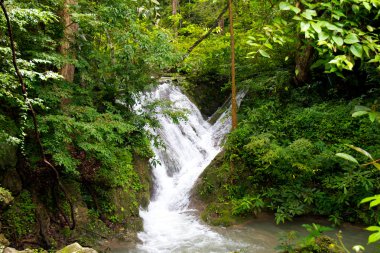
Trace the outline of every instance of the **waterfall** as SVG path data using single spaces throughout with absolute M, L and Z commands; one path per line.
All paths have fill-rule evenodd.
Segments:
M 140 209 L 140 214 L 144 223 L 144 231 L 139 233 L 138 236 L 142 243 L 137 246 L 137 252 L 226 252 L 237 250 L 241 245 L 225 238 L 213 231 L 206 225 L 201 223 L 189 207 L 189 193 L 195 182 L 205 168 L 219 152 L 221 143 L 226 133 L 230 130 L 231 120 L 225 113 L 212 125 L 205 120 L 196 106 L 183 94 L 179 88 L 173 85 L 167 80 L 158 86 L 155 90 L 143 96 L 141 104 L 158 100 L 170 100 L 175 108 L 187 110 L 187 120 L 182 120 L 177 124 L 173 123 L 172 119 L 158 111 L 156 117 L 161 127 L 151 132 L 159 136 L 164 145 L 160 148 L 152 147 L 155 154 L 160 163 L 155 166 L 152 171 L 155 184 L 155 191 L 147 210 Z

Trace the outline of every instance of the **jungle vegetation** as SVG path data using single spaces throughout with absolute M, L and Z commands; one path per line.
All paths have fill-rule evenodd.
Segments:
M 237 217 L 254 215 L 263 210 L 274 213 L 276 222 L 286 222 L 299 215 L 322 215 L 336 225 L 347 222 L 372 225 L 369 229 L 374 232 L 369 241 L 374 242 L 380 240 L 379 215 L 380 173 L 379 169 L 380 141 L 379 85 L 380 81 L 380 0 L 287 0 L 233 0 L 232 5 L 220 0 L 112 0 L 0 0 L 3 12 L 0 18 L 0 229 L 14 246 L 21 248 L 32 245 L 45 248 L 55 248 L 73 240 L 83 241 L 87 245 L 95 245 L 95 239 L 111 236 L 127 229 L 131 234 L 142 228 L 137 209 L 149 201 L 150 181 L 148 161 L 152 156 L 149 134 L 144 130 L 146 125 L 155 125 L 154 114 L 136 114 L 132 107 L 138 100 L 138 93 L 155 86 L 161 75 L 186 76 L 186 81 L 179 84 L 199 107 L 206 118 L 211 116 L 231 94 L 231 53 L 235 57 L 236 86 L 247 93 L 238 111 L 236 128 L 229 134 L 223 151 L 204 172 L 196 189 L 198 197 L 208 203 L 202 215 L 205 220 L 217 225 L 229 225 Z M 235 45 L 231 51 L 231 31 L 234 31 Z M 233 7 L 229 17 L 227 7 Z M 121 194 L 126 201 L 119 202 Z

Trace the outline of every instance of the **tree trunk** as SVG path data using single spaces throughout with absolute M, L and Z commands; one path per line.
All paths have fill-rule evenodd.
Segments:
M 64 37 L 61 42 L 60 53 L 68 59 L 75 59 L 75 53 L 70 50 L 71 46 L 75 41 L 75 34 L 78 30 L 78 25 L 75 23 L 73 23 L 69 11 L 70 5 L 77 5 L 77 0 L 65 0 L 63 11 L 61 16 L 63 21 L 64 27 Z M 66 81 L 71 82 L 74 80 L 75 66 L 67 62 L 59 71 Z
M 296 84 L 299 86 L 305 83 L 309 80 L 310 68 L 312 61 L 314 52 L 314 48 L 310 45 L 305 45 L 303 44 L 297 52 L 296 58 L 295 61 L 296 64 L 295 68 L 295 72 L 296 74 L 294 78 Z
M 233 19 L 233 15 L 232 0 L 229 0 L 229 11 L 230 27 L 230 31 L 231 51 L 231 83 L 232 95 L 231 104 L 232 108 L 231 112 L 232 120 L 232 130 L 236 129 L 237 127 L 237 112 L 236 93 L 235 72 L 235 57 L 234 38 Z
M 179 4 L 179 0 L 172 0 L 172 14 L 174 17 L 177 13 L 178 8 Z M 176 38 L 178 36 L 178 32 L 177 21 L 175 17 L 174 28 L 174 32 Z

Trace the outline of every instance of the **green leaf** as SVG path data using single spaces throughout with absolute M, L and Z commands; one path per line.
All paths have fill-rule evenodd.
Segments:
M 342 46 L 344 42 L 343 40 L 344 39 L 338 36 L 334 35 L 333 34 L 332 39 L 338 46 Z
M 358 112 L 354 112 L 352 115 L 352 117 L 357 117 L 368 114 L 368 112 L 366 111 L 356 111 Z
M 364 7 L 369 11 L 370 11 L 372 7 L 371 6 L 368 2 L 363 2 Z
M 305 32 L 309 29 L 310 25 L 310 23 L 308 22 L 303 22 L 303 20 L 300 24 L 301 30 L 301 32 Z
M 258 50 L 258 51 L 263 57 L 270 58 L 270 55 L 265 51 L 261 49 Z
M 297 14 L 301 11 L 298 7 L 292 5 L 287 2 L 280 2 L 279 6 L 280 10 L 290 10 Z
M 371 32 L 375 31 L 374 30 L 374 28 L 372 26 L 368 25 L 367 26 L 367 30 Z
M 377 112 L 371 111 L 373 112 L 370 112 L 368 113 L 370 121 L 373 122 L 376 120 L 377 116 Z
M 357 43 L 356 43 L 352 45 L 351 44 L 350 49 L 351 53 L 355 55 L 357 57 L 362 58 L 363 52 L 363 48 L 361 44 Z
M 355 158 L 348 154 L 344 153 L 338 153 L 335 155 L 346 160 L 350 161 L 354 163 L 359 164 L 359 163 Z
M 263 45 L 270 49 L 273 49 L 273 47 L 270 43 L 266 43 Z
M 287 2 L 280 2 L 279 6 L 280 10 L 290 10 L 290 8 L 292 5 Z
M 372 243 L 376 242 L 380 240 L 380 232 L 376 232 L 378 233 L 374 233 L 370 235 L 368 239 L 368 243 Z
M 317 16 L 317 14 L 315 10 L 307 9 L 300 15 L 309 20 L 313 20 L 313 16 Z
M 362 148 L 351 145 L 346 145 L 349 147 L 352 149 L 353 149 L 358 152 L 364 155 L 372 160 L 374 160 L 371 155 L 370 153 L 363 149 Z
M 364 229 L 367 229 L 365 230 L 372 231 L 380 231 L 380 227 L 378 226 L 371 226 Z
M 379 170 L 380 170 L 380 164 L 378 163 L 373 163 L 374 166 Z
M 380 204 L 380 198 L 377 198 L 377 199 L 370 202 L 370 207 L 372 207 L 376 206 Z
M 314 30 L 318 33 L 320 33 L 322 30 L 320 25 L 317 21 L 317 23 L 313 22 L 310 22 L 311 25 Z
M 347 44 L 351 44 L 358 43 L 359 41 L 359 40 L 356 34 L 351 33 L 349 34 L 345 37 L 344 42 Z
M 321 33 L 318 33 L 318 37 L 319 41 L 322 41 L 327 39 L 328 37 L 329 39 L 329 34 L 327 33 L 322 31 Z
M 360 203 L 361 204 L 369 202 L 374 200 L 380 197 L 380 195 L 374 195 L 376 196 L 367 197 L 361 200 Z

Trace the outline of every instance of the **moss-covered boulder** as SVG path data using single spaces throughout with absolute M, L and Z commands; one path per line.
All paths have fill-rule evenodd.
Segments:
M 57 251 L 57 253 L 97 253 L 97 251 L 91 248 L 83 247 L 78 243 L 73 243 Z

